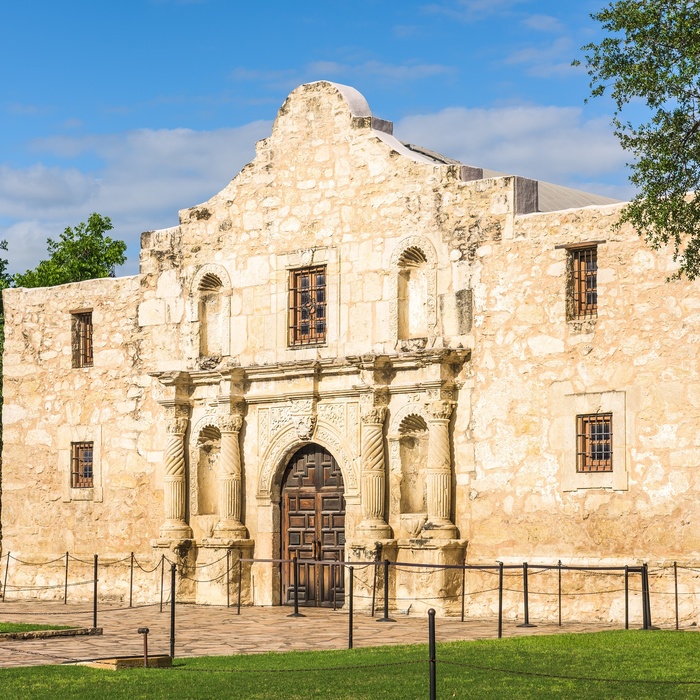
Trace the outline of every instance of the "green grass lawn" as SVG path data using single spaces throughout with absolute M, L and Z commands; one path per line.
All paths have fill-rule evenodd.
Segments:
M 182 700 L 224 697 L 242 699 L 365 699 L 408 700 L 428 697 L 427 645 L 336 651 L 176 659 L 174 669 L 137 669 L 112 671 L 66 666 L 51 666 L 0 670 L 0 697 L 6 700 L 13 698 L 130 698 L 176 698 Z M 694 633 L 623 631 L 575 635 L 564 635 L 438 644 L 437 688 L 439 698 L 518 699 L 569 698 L 584 700 L 700 698 L 700 635 Z
M 0 622 L 0 633 L 13 632 L 24 632 L 44 630 L 51 630 L 68 629 L 70 627 L 53 625 L 33 624 L 29 624 L 5 622 Z

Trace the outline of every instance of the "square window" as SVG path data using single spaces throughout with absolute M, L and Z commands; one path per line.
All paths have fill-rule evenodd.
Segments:
M 92 312 L 71 313 L 72 325 L 72 368 L 93 367 L 93 333 Z
M 571 280 L 571 291 L 569 307 L 571 319 L 579 319 L 594 318 L 597 314 L 597 302 L 598 298 L 597 281 L 597 246 L 569 249 Z
M 612 456 L 612 413 L 604 414 L 577 415 L 577 472 L 609 472 L 613 471 Z
M 92 488 L 94 475 L 93 466 L 93 442 L 75 442 L 71 444 L 71 488 Z
M 325 265 L 291 270 L 289 280 L 289 345 L 298 346 L 324 343 L 326 339 L 326 267 Z

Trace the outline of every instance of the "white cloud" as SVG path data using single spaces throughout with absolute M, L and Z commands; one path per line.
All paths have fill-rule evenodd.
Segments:
M 505 64 L 515 64 L 528 66 L 525 72 L 531 76 L 542 77 L 551 77 L 570 74 L 578 69 L 571 66 L 571 58 L 574 53 L 572 40 L 568 37 L 563 36 L 556 39 L 547 46 L 528 47 L 512 52 L 505 60 Z
M 101 162 L 102 166 L 87 173 L 72 167 L 48 167 L 38 164 L 26 169 L 13 169 L 7 166 L 0 167 L 0 239 L 6 238 L 10 245 L 8 257 L 13 272 L 33 267 L 45 254 L 46 237 L 56 238 L 65 227 L 83 221 L 94 211 L 111 217 L 115 228 L 111 235 L 126 241 L 129 246 L 130 261 L 120 273 L 136 273 L 139 235 L 143 231 L 177 224 L 177 211 L 202 202 L 221 190 L 253 156 L 255 141 L 270 133 L 270 122 L 251 122 L 239 128 L 200 132 L 185 129 L 163 130 L 140 130 L 106 136 L 58 137 L 40 140 L 33 144 L 39 152 L 61 158 L 71 159 L 86 155 Z
M 523 3 L 530 2 L 530 0 L 448 0 L 447 2 L 427 4 L 423 9 L 428 13 L 444 15 L 452 19 L 468 22 L 477 21 L 487 16 L 507 13 L 515 6 Z
M 449 108 L 436 113 L 406 117 L 395 125 L 395 134 L 401 140 L 422 145 L 471 165 L 580 188 L 585 184 L 590 190 L 624 198 L 629 197 L 632 191 L 622 188 L 614 195 L 605 180 L 620 182 L 627 158 L 613 134 L 607 117 L 586 119 L 581 108 L 529 105 L 482 109 Z
M 564 25 L 556 18 L 548 15 L 539 14 L 535 14 L 527 17 L 523 20 L 523 24 L 529 28 L 537 31 L 557 33 L 562 33 L 565 29 Z

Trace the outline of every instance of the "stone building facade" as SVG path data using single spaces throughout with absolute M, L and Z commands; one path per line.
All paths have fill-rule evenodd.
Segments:
M 142 234 L 139 275 L 39 289 L 5 290 L 2 522 L 2 549 L 35 560 L 69 552 L 158 561 L 162 553 L 178 557 L 183 568 L 219 561 L 227 551 L 247 560 L 245 590 L 247 602 L 268 605 L 290 600 L 290 569 L 269 561 L 289 558 L 366 561 L 379 557 L 414 564 L 543 561 L 630 563 L 642 560 L 699 561 L 700 421 L 700 291 L 696 283 L 666 279 L 675 270 L 667 253 L 650 251 L 629 226 L 614 228 L 621 205 L 592 195 L 464 165 L 394 138 L 391 123 L 373 117 L 363 97 L 352 88 L 320 81 L 294 90 L 280 109 L 270 137 L 257 144 L 256 158 L 211 200 L 181 212 L 178 227 Z M 450 570 L 418 576 L 396 573 L 394 596 L 451 609 L 437 599 L 459 585 Z M 342 594 L 343 581 L 307 565 L 302 568 L 305 599 L 322 604 Z M 184 582 L 182 594 L 196 601 L 221 602 L 220 582 Z

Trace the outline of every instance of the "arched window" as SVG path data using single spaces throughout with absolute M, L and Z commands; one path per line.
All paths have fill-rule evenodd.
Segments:
M 200 331 L 199 335 L 200 345 L 200 357 L 220 357 L 224 354 L 222 345 L 224 317 L 223 310 L 223 285 L 219 277 L 212 273 L 207 273 L 202 278 L 198 286 L 199 298 L 199 309 Z
M 398 281 L 398 339 L 426 338 L 429 333 L 428 284 L 428 268 L 427 259 L 423 251 L 417 247 L 409 247 L 403 251 L 398 261 L 399 272 Z

